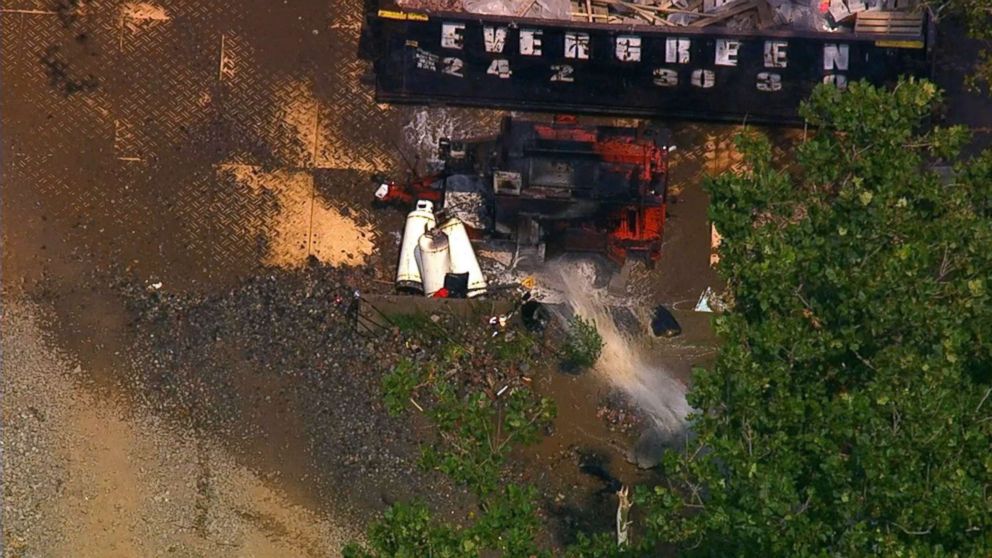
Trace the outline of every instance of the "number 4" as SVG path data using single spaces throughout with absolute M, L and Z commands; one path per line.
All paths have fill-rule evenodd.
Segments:
M 502 79 L 507 79 L 512 75 L 512 71 L 510 70 L 509 61 L 505 59 L 494 59 L 487 70 L 487 74 L 497 76 Z

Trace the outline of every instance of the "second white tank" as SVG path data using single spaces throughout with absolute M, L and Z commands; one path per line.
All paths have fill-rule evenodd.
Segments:
M 440 228 L 448 237 L 450 257 L 450 272 L 455 273 L 468 273 L 468 296 L 472 297 L 484 294 L 487 287 L 486 279 L 482 272 L 470 240 L 464 223 L 456 217 L 452 216 L 444 221 Z
M 416 257 L 419 265 L 424 294 L 429 297 L 433 295 L 444 286 L 445 275 L 450 271 L 450 259 L 449 240 L 447 235 L 439 229 L 431 229 L 420 237 L 416 251 Z

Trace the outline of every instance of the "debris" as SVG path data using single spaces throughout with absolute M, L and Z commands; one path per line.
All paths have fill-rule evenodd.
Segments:
M 469 295 L 469 272 L 459 273 L 450 272 L 445 275 L 443 290 L 447 292 L 449 297 L 454 298 L 467 298 Z
M 630 497 L 628 487 L 624 486 L 617 492 L 618 500 L 618 505 L 616 514 L 617 546 L 626 546 L 629 538 L 629 530 L 631 523 L 629 519 L 630 510 L 633 503 Z
M 571 7 L 569 0 L 462 0 L 463 11 L 479 14 L 496 15 L 545 19 L 569 19 Z
M 399 0 L 399 5 L 431 11 L 462 11 L 478 14 L 616 24 L 648 24 L 665 27 L 698 27 L 719 26 L 732 30 L 745 32 L 757 29 L 786 29 L 837 32 L 873 32 L 920 35 L 923 29 L 923 17 L 914 2 L 883 2 L 879 0 L 602 0 L 463 0 L 460 4 L 455 0 Z M 852 30 L 852 24 L 860 21 L 863 14 L 869 20 L 871 31 Z M 877 21 L 891 17 L 895 23 L 889 26 L 879 26 Z
M 711 308 L 710 303 L 711 299 L 715 296 L 711 287 L 707 287 L 701 295 L 694 309 L 697 312 L 713 313 L 711 312 L 715 311 Z
M 682 329 L 673 315 L 666 307 L 660 305 L 655 308 L 653 317 L 651 323 L 651 327 L 652 331 L 655 336 L 674 337 L 682 334 Z
M 550 320 L 551 316 L 543 304 L 535 299 L 529 298 L 521 307 L 521 318 L 525 327 L 530 331 L 535 332 L 543 331 L 546 327 Z
M 449 218 L 438 218 L 449 237 L 454 272 L 469 271 L 469 295 L 485 290 L 485 279 L 479 270 L 466 225 L 458 216 L 463 215 L 486 228 L 471 231 L 489 235 L 489 239 L 511 239 L 513 254 L 508 267 L 514 267 L 521 259 L 532 258 L 542 262 L 547 240 L 559 241 L 567 251 L 601 252 L 620 264 L 633 252 L 651 261 L 659 260 L 665 216 L 667 181 L 668 132 L 662 129 L 606 126 L 580 126 L 573 117 L 558 116 L 551 124 L 505 118 L 499 136 L 447 142 L 440 150 L 443 166 L 439 173 L 412 181 L 403 187 L 390 183 L 381 199 L 410 200 L 432 193 L 439 196 Z M 449 187 L 456 213 L 449 213 Z
M 711 267 L 716 267 L 720 260 L 719 249 L 722 242 L 722 237 L 716 228 L 714 224 L 711 224 L 711 239 L 710 262 Z

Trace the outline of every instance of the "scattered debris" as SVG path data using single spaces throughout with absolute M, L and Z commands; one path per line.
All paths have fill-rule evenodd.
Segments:
M 923 14 L 917 2 L 895 2 L 887 0 L 569 0 L 409 0 L 398 0 L 398 6 L 429 11 L 466 12 L 478 14 L 614 24 L 646 24 L 664 27 L 701 27 L 718 26 L 741 32 L 762 29 L 785 29 L 853 33 L 885 33 L 918 35 L 922 32 Z
M 655 336 L 674 337 L 682 334 L 682 328 L 669 310 L 661 304 L 655 308 L 653 317 L 651 323 L 651 327 L 652 331 Z
M 642 424 L 643 419 L 638 409 L 630 403 L 627 397 L 617 391 L 612 391 L 597 407 L 596 416 L 605 422 L 610 431 L 626 434 L 631 433 Z
M 624 486 L 617 492 L 618 502 L 616 517 L 617 541 L 617 545 L 622 547 L 627 545 L 629 538 L 629 530 L 631 523 L 629 516 L 631 507 L 633 503 L 629 493 L 629 488 Z
M 707 287 L 701 295 L 694 309 L 697 312 L 711 313 L 715 311 L 711 306 L 711 300 L 715 298 L 715 295 L 711 287 Z
M 499 136 L 461 140 L 442 139 L 439 143 L 442 171 L 403 184 L 379 182 L 375 195 L 379 201 L 409 203 L 415 200 L 431 200 L 467 220 L 452 216 L 441 228 L 454 227 L 456 239 L 452 254 L 457 258 L 465 257 L 466 265 L 453 271 L 470 271 L 470 294 L 485 287 L 467 238 L 510 239 L 510 266 L 533 255 L 542 263 L 546 244 L 553 243 L 564 251 L 599 252 L 621 265 L 631 255 L 638 255 L 651 262 L 659 260 L 666 211 L 668 132 L 662 129 L 612 126 L 581 126 L 574 117 L 557 116 L 551 124 L 505 118 Z

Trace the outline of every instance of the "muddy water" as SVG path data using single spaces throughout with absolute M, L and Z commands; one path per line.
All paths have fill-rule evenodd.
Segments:
M 561 286 L 571 312 L 594 322 L 604 342 L 601 356 L 594 367 L 598 377 L 624 392 L 633 402 L 635 406 L 649 418 L 652 426 L 670 438 L 675 438 L 686 429 L 686 418 L 691 410 L 685 398 L 686 385 L 678 380 L 667 370 L 650 362 L 641 338 L 633 334 L 621 331 L 610 311 L 605 291 L 595 288 L 594 272 L 590 266 L 578 262 L 572 265 L 559 263 L 550 270 L 557 278 L 557 284 Z

